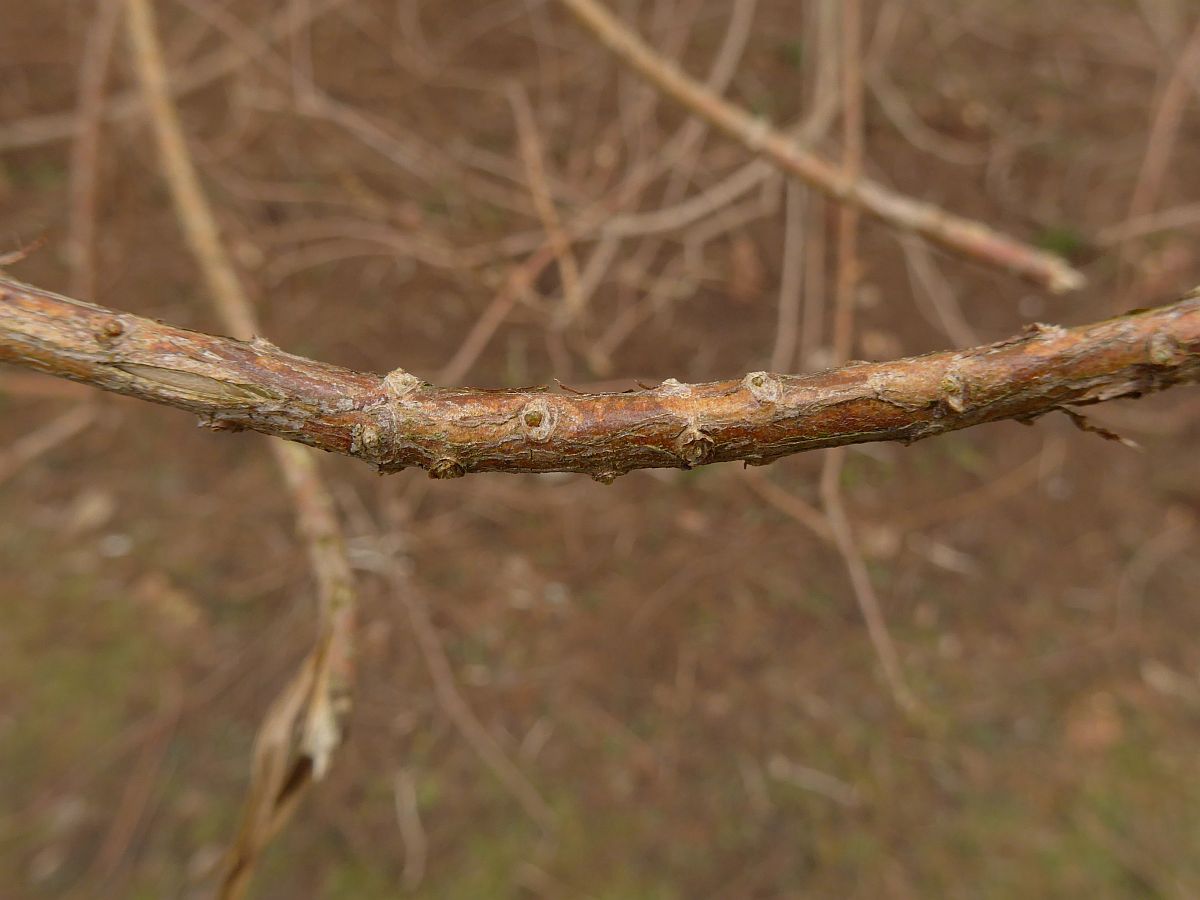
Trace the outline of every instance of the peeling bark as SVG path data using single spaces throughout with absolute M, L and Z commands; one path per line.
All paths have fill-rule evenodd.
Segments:
M 0 277 L 0 360 L 192 412 L 209 428 L 253 430 L 363 459 L 388 472 L 415 466 L 440 479 L 476 472 L 579 472 L 606 483 L 635 468 L 684 467 L 738 460 L 757 466 L 803 450 L 874 441 L 911 441 L 999 419 L 1031 420 L 1066 405 L 1085 405 L 1200 381 L 1200 291 L 1174 304 L 1076 328 L 1033 325 L 1020 336 L 987 346 L 878 363 L 858 363 L 806 376 L 753 372 L 738 380 L 689 385 L 670 379 L 653 388 L 620 393 L 552 394 L 542 389 L 509 391 L 435 387 L 400 369 L 381 377 L 291 355 L 261 339 L 246 342 L 195 332 L 74 300 Z

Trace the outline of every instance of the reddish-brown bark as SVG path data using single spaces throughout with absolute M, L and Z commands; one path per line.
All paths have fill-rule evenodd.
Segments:
M 262 340 L 247 342 L 199 333 L 67 298 L 0 278 L 0 359 L 116 392 L 192 411 L 212 428 L 250 429 L 366 460 L 389 472 L 417 465 L 439 479 L 474 472 L 581 472 L 605 481 L 637 468 L 682 467 L 736 460 L 759 465 L 802 450 L 873 441 L 911 441 L 1003 418 L 1029 420 L 1065 405 L 1085 405 L 1200 380 L 1200 294 L 1192 294 L 1174 304 L 1076 328 L 1035 325 L 1018 337 L 986 346 L 879 363 L 860 363 L 809 375 L 750 374 L 739 380 L 690 385 L 668 380 L 653 388 L 618 393 L 578 394 L 434 387 L 399 369 L 385 376 L 358 372 L 292 355 Z

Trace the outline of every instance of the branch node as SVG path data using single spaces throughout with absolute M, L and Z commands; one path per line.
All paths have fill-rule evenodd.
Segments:
M 692 393 L 692 389 L 690 385 L 683 384 L 674 378 L 667 378 L 657 387 L 660 392 L 669 396 L 688 396 Z
M 443 457 L 438 460 L 429 468 L 428 472 L 430 479 L 441 480 L 463 477 L 466 473 L 465 467 L 458 460 L 448 457 Z
M 236 433 L 245 430 L 245 427 L 239 424 L 225 420 L 211 414 L 206 414 L 198 417 L 197 426 L 218 432 L 223 431 Z
M 688 469 L 701 465 L 708 461 L 711 457 L 715 448 L 715 440 L 692 422 L 681 434 L 677 441 L 678 453 Z
M 744 377 L 743 384 L 760 403 L 768 403 L 773 404 L 779 401 L 783 391 L 782 385 L 778 377 L 766 372 L 751 372 Z
M 1024 326 L 1023 333 L 1026 337 L 1032 338 L 1045 337 L 1049 338 L 1056 337 L 1063 335 L 1067 330 L 1061 326 L 1036 322 Z
M 125 332 L 125 326 L 118 317 L 114 316 L 105 321 L 94 331 L 93 336 L 99 344 L 106 346 L 112 343 Z
M 364 455 L 371 459 L 378 459 L 383 445 L 382 436 L 380 430 L 376 425 L 368 424 L 354 426 L 351 433 L 351 454 L 356 455 Z
M 390 398 L 394 400 L 401 400 L 419 388 L 422 383 L 420 379 L 401 368 L 396 368 L 387 374 L 383 380 L 385 388 Z
M 525 434 L 530 440 L 541 443 L 549 439 L 557 423 L 557 412 L 545 399 L 537 398 L 526 404 L 519 417 Z
M 614 471 L 607 470 L 600 472 L 594 473 L 590 476 L 596 481 L 605 485 L 611 485 L 621 473 Z
M 956 373 L 950 373 L 940 382 L 940 388 L 942 392 L 942 401 L 952 412 L 961 413 L 966 410 L 968 399 L 968 393 L 966 381 L 962 376 Z
M 1179 365 L 1184 359 L 1184 354 L 1178 342 L 1172 335 L 1165 333 L 1156 333 L 1150 338 L 1148 352 L 1150 361 L 1156 366 L 1170 367 Z

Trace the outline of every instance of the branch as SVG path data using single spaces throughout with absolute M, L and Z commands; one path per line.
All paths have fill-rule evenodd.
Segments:
M 542 389 L 505 391 L 435 387 L 400 369 L 381 377 L 291 355 L 259 338 L 246 342 L 194 332 L 56 295 L 0 277 L 0 359 L 111 391 L 187 410 L 212 429 L 249 429 L 369 461 L 385 472 L 420 466 L 435 478 L 457 477 L 470 472 L 578 472 L 605 482 L 636 468 L 695 466 L 738 459 L 757 466 L 803 450 L 875 441 L 912 441 L 1004 418 L 1028 421 L 1066 405 L 1085 405 L 1200 381 L 1200 290 L 1171 305 L 1072 329 L 1035 324 L 1018 337 L 986 346 L 879 363 L 858 363 L 808 376 L 753 372 L 739 380 L 685 386 L 671 378 L 654 388 L 619 393 L 549 394 Z
M 305 789 L 327 772 L 334 752 L 344 739 L 352 701 L 354 627 L 357 592 L 334 503 L 312 455 L 295 444 L 272 442 L 271 448 L 291 498 L 318 587 L 318 632 L 316 645 L 268 710 L 256 736 L 249 789 L 237 836 L 229 852 L 219 897 L 236 899 L 244 895 L 255 866 L 267 844 L 292 815 Z M 164 177 L 188 246 L 200 269 L 211 300 L 225 327 L 247 339 L 259 332 L 255 314 L 221 239 L 216 219 L 195 168 L 171 94 L 151 0 L 126 0 L 126 21 L 135 70 L 149 111 Z
M 595 0 L 560 0 L 576 18 L 610 51 L 667 95 L 784 172 L 837 200 L 860 207 L 864 212 L 897 229 L 914 232 L 955 254 L 1013 273 L 1059 294 L 1083 287 L 1084 276 L 1061 259 L 1001 233 L 980 222 L 958 216 L 932 204 L 902 195 L 866 178 L 847 177 L 839 167 L 796 146 L 795 141 L 743 109 L 719 97 L 655 51 Z

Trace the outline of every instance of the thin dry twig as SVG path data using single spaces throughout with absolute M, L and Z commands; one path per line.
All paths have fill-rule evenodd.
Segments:
M 510 83 L 506 94 L 514 116 L 521 156 L 526 170 L 532 199 L 546 234 L 548 243 L 556 256 L 563 289 L 563 307 L 554 322 L 564 328 L 581 315 L 585 299 L 580 283 L 580 270 L 564 230 L 547 181 L 543 148 L 533 111 L 526 93 L 517 83 Z
M 396 564 L 388 574 L 401 603 L 404 607 L 431 678 L 440 706 L 469 745 L 533 820 L 549 832 L 553 827 L 555 813 L 524 774 L 508 756 L 475 714 L 460 691 L 452 669 L 423 599 L 407 582 L 406 573 Z
M 437 374 L 440 381 L 454 383 L 462 379 L 470 370 L 524 293 L 529 290 L 536 279 L 555 258 L 554 248 L 547 244 L 522 263 L 512 267 L 500 289 L 496 293 L 489 305 L 477 319 L 457 350 Z
M 1169 508 L 1162 529 L 1142 542 L 1130 559 L 1123 567 L 1115 585 L 1115 628 L 1120 631 L 1136 631 L 1140 626 L 1141 607 L 1146 586 L 1157 570 L 1173 556 L 1196 545 L 1196 518 L 1184 509 Z
M 154 788 L 168 757 L 174 731 L 178 724 L 181 707 L 176 696 L 179 692 L 179 684 L 170 684 L 164 692 L 162 703 L 165 708 L 163 727 L 150 736 L 144 743 L 139 758 L 131 768 L 121 799 L 110 817 L 107 832 L 85 881 L 94 889 L 102 886 L 115 891 L 111 882 L 133 845 L 139 826 L 145 818 L 154 792 Z
M 1097 245 L 1107 248 L 1131 240 L 1164 231 L 1193 227 L 1200 222 L 1200 203 L 1191 203 L 1133 218 L 1126 218 L 1099 231 L 1095 238 Z
M 962 491 L 927 505 L 905 510 L 888 520 L 885 526 L 888 530 L 898 533 L 924 530 L 946 522 L 973 515 L 979 516 L 996 505 L 1035 486 L 1048 470 L 1053 471 L 1059 467 L 1065 454 L 1065 444 L 1062 438 L 1056 437 L 1047 441 L 1043 448 L 1022 464 L 975 488 Z
M 841 5 L 841 53 L 843 126 L 842 131 L 842 178 L 850 183 L 862 177 L 865 153 L 863 109 L 863 83 L 861 65 L 861 0 L 846 0 Z M 860 279 L 858 249 L 859 210 L 851 204 L 842 204 L 838 210 L 837 241 L 837 269 L 835 287 L 833 327 L 833 349 L 836 363 L 841 364 L 851 357 L 852 349 L 856 293 Z
M 1189 40 L 1176 62 L 1157 102 L 1146 142 L 1146 148 L 1126 219 L 1132 221 L 1144 220 L 1153 210 L 1157 202 L 1183 119 L 1192 82 L 1200 75 L 1200 22 L 1197 22 Z M 1124 275 L 1128 259 L 1129 243 L 1127 239 L 1119 245 L 1119 269 Z
M 834 542 L 846 568 L 856 600 L 890 692 L 898 707 L 908 715 L 914 715 L 919 709 L 918 703 L 905 681 L 897 652 L 886 623 L 881 606 L 855 538 L 842 493 L 841 478 L 845 461 L 845 448 L 835 448 L 826 454 L 820 480 L 820 496 Z M 861 0 L 845 0 L 841 5 L 841 54 L 843 129 L 843 178 L 853 182 L 861 177 L 864 159 L 863 84 L 861 52 L 862 11 Z M 859 278 L 858 238 L 859 209 L 844 203 L 839 209 L 837 238 L 838 258 L 833 329 L 833 349 L 837 363 L 844 363 L 852 352 L 855 302 Z
M 9 123 L 0 128 L 0 151 L 35 147 L 75 138 L 83 124 L 75 110 L 39 115 Z M 170 89 L 175 97 L 181 97 L 201 89 L 233 72 L 253 58 L 253 54 L 238 46 L 226 45 L 190 65 L 171 80 Z M 279 42 L 314 20 L 345 4 L 350 0 L 319 0 L 299 18 L 291 8 L 285 8 L 270 18 L 262 27 L 268 43 Z M 146 109 L 143 98 L 137 88 L 114 96 L 104 109 L 102 117 L 105 122 L 123 121 L 139 117 Z
M 93 403 L 85 402 L 58 416 L 39 428 L 21 437 L 0 454 L 0 486 L 27 465 L 78 435 L 92 424 L 99 414 Z
M 912 232 L 959 255 L 1009 271 L 1056 292 L 1072 291 L 1084 285 L 1084 276 L 1061 259 L 998 232 L 983 223 L 957 216 L 928 203 L 905 196 L 863 177 L 851 179 L 836 166 L 796 146 L 792 140 L 753 115 L 715 95 L 655 51 L 595 0 L 560 0 L 584 26 L 614 54 L 665 93 L 756 154 L 763 156 L 784 171 L 843 203 L 854 205 L 893 227 Z
M 404 860 L 402 874 L 404 885 L 408 890 L 415 890 L 424 878 L 428 851 L 428 840 L 420 816 L 416 782 L 412 773 L 405 768 L 396 773 L 393 783 L 394 806 L 404 848 Z
M 770 357 L 770 366 L 773 371 L 790 370 L 795 365 L 799 341 L 800 315 L 804 281 L 804 246 L 805 188 L 792 180 L 787 186 L 785 197 L 785 225 L 783 235 L 783 261 L 779 289 L 775 344 Z
M 343 740 L 351 702 L 353 637 L 356 590 L 332 500 L 310 453 L 293 444 L 272 441 L 271 446 L 290 493 L 317 581 L 319 610 L 317 644 L 268 711 L 255 741 L 250 787 L 238 835 L 231 849 L 221 889 L 221 897 L 236 898 L 244 895 L 259 855 L 293 812 L 304 789 L 327 772 L 333 752 Z M 203 275 L 211 299 L 226 328 L 247 340 L 259 332 L 255 315 L 224 248 L 214 216 L 195 170 L 171 96 L 149 0 L 127 0 L 127 25 L 137 73 L 150 112 L 163 170 L 182 230 Z
M 765 501 L 804 526 L 817 537 L 829 543 L 833 543 L 833 534 L 826 516 L 814 505 L 779 486 L 751 469 L 746 480 L 747 487 Z
M 978 337 L 964 316 L 953 289 L 938 267 L 934 255 L 926 245 L 908 236 L 901 236 L 900 242 L 917 306 L 929 323 L 943 332 L 955 346 L 967 347 L 978 343 Z
M 99 0 L 83 51 L 78 78 L 78 124 L 72 148 L 69 185 L 70 205 L 69 229 L 66 250 L 71 272 L 69 290 L 73 296 L 95 299 L 95 241 L 97 198 L 97 178 L 100 134 L 104 109 L 104 96 L 111 53 L 120 21 L 122 0 Z
M 1152 123 L 1146 139 L 1146 149 L 1130 205 L 1128 219 L 1136 220 L 1150 213 L 1157 202 L 1181 125 L 1192 83 L 1200 74 L 1200 22 L 1198 22 L 1176 63 L 1156 105 Z

